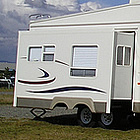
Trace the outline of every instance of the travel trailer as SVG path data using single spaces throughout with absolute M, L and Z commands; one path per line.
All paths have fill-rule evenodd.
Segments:
M 140 13 L 140 0 L 131 0 L 129 4 L 119 6 L 110 8 L 101 9 L 96 11 L 74 14 L 60 17 L 34 20 L 30 21 L 29 30 L 25 31 L 19 31 L 19 37 L 17 57 L 16 79 L 15 83 L 14 102 L 14 107 L 24 107 L 33 108 L 32 113 L 34 112 L 34 109 L 53 110 L 56 106 L 65 107 L 68 109 L 78 108 L 78 122 L 83 126 L 94 126 L 98 122 L 104 127 L 111 127 L 117 120 L 120 121 L 120 118 L 130 115 L 138 116 L 140 112 Z

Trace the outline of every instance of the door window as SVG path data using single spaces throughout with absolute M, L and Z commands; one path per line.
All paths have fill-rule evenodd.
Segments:
M 130 65 L 130 60 L 131 52 L 131 48 L 129 47 L 125 47 L 125 54 L 124 65 Z
M 123 65 L 123 46 L 118 46 L 117 53 L 117 65 Z
M 131 50 L 131 47 L 125 46 L 118 46 L 117 49 L 117 65 L 128 66 L 130 66 Z

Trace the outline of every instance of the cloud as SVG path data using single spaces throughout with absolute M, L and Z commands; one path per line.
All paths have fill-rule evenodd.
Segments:
M 101 5 L 95 2 L 89 2 L 81 4 L 81 6 L 80 10 L 83 11 L 87 11 L 96 10 L 101 8 Z
M 80 6 L 77 0 L 47 0 L 46 3 L 47 4 L 52 5 L 56 7 L 62 7 L 66 9 L 71 12 L 79 12 L 80 10 Z
M 82 4 L 79 4 L 78 0 L 0 0 L 0 21 L 1 19 L 0 26 L 0 61 L 3 60 L 10 61 L 14 62 L 16 58 L 17 38 L 18 38 L 17 33 L 18 35 L 18 30 L 25 29 L 29 28 L 28 27 L 29 19 L 29 15 L 40 13 L 38 14 L 48 14 L 52 17 L 64 15 L 81 12 L 81 11 L 94 10 L 101 8 L 101 5 L 95 2 L 90 2 Z
M 82 4 L 79 4 L 78 0 L 0 0 L 0 14 L 4 14 L 3 15 L 8 18 L 6 19 L 12 21 L 12 24 L 16 19 L 15 23 L 17 20 L 19 25 L 27 24 L 29 21 L 28 16 L 29 18 L 29 15 L 40 13 L 38 14 L 50 14 L 51 16 L 52 17 L 64 15 L 68 14 L 75 13 L 83 11 L 95 10 L 102 7 L 101 6 L 101 5 L 95 2 L 90 2 Z

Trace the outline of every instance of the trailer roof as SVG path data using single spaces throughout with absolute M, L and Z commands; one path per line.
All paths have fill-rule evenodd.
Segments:
M 127 22 L 131 20 L 131 21 L 136 22 L 137 19 L 140 19 L 140 17 L 138 13 L 140 12 L 140 3 L 133 4 L 127 4 L 119 6 L 117 6 L 109 8 L 101 9 L 94 11 L 83 12 L 69 15 L 52 18 L 43 19 L 39 20 L 30 21 L 30 28 L 48 27 L 64 26 L 73 25 L 78 24 L 76 25 L 83 24 L 98 24 L 110 22 L 109 23 L 115 22 L 119 22 L 122 21 Z

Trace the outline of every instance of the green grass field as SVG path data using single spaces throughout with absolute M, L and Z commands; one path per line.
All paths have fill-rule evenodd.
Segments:
M 0 94 L 0 105 L 12 105 L 13 101 L 13 94 Z
M 14 88 L 9 88 L 11 89 L 5 88 L 0 88 L 0 92 L 13 92 L 14 90 Z
M 83 128 L 79 126 L 72 126 L 58 125 L 47 123 L 49 122 L 31 120 L 27 119 L 18 119 L 20 120 L 14 119 L 10 119 L 0 118 L 0 139 L 3 140 L 140 140 L 140 130 L 121 131 L 119 130 L 107 130 L 99 128 Z
M 21 119 L 9 118 L 11 119 L 4 118 L 0 118 L 0 140 L 140 140 L 140 129 L 130 130 L 126 131 L 116 130 L 107 130 L 100 128 L 84 128 L 79 126 L 67 125 L 70 123 L 65 123 L 66 120 L 66 122 L 71 121 L 72 118 L 68 118 L 66 117 L 63 121 L 63 117 L 51 117 L 51 121 L 46 120 L 50 118 L 47 118 L 40 120 Z M 0 105 L 12 105 L 13 99 L 13 95 L 5 94 L 0 94 Z M 63 123 L 58 123 L 56 122 L 60 121 Z

